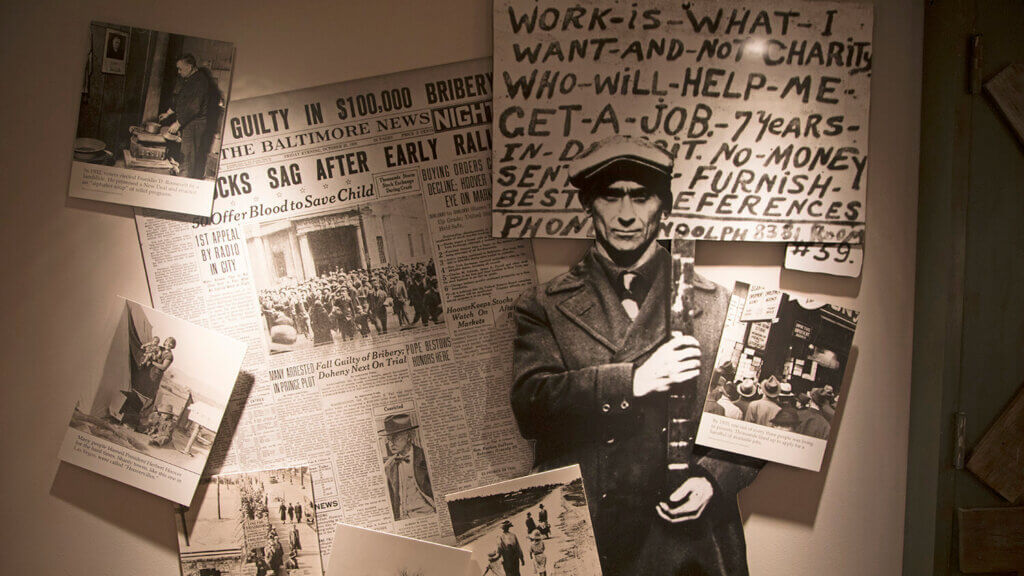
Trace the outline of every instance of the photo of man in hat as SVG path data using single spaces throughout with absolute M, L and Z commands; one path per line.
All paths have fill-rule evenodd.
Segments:
M 780 383 L 773 375 L 761 382 L 761 389 L 763 396 L 761 399 L 751 402 L 746 412 L 745 421 L 764 426 L 770 426 L 772 420 L 781 408 L 778 399 L 780 392 Z
M 384 419 L 384 428 L 378 432 L 386 441 L 384 467 L 393 514 L 396 521 L 434 514 L 436 510 L 426 459 L 423 449 L 416 442 L 418 425 L 414 424 L 411 415 L 407 413 L 389 414 Z
M 667 395 L 677 385 L 695 385 L 697 402 L 687 410 L 697 419 L 706 396 L 729 299 L 728 290 L 699 276 L 694 279 L 693 336 L 670 332 L 669 319 L 672 267 L 670 254 L 655 241 L 673 202 L 670 190 L 674 159 L 670 153 L 646 139 L 616 136 L 591 145 L 570 167 L 569 182 L 579 189 L 579 199 L 592 222 L 596 240 L 581 260 L 565 273 L 525 294 L 517 304 L 512 405 L 522 436 L 536 441 L 535 469 L 542 470 L 578 463 L 582 471 L 604 575 L 706 574 L 747 575 L 746 548 L 735 495 L 755 478 L 761 463 L 686 443 L 688 479 L 678 486 L 666 487 Z

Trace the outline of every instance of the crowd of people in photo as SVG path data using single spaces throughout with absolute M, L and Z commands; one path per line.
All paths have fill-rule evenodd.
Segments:
M 441 301 L 434 262 L 431 258 L 426 262 L 382 266 L 371 270 L 359 269 L 345 271 L 337 268 L 333 271 L 299 283 L 260 291 L 259 300 L 272 342 L 292 344 L 299 334 L 319 345 L 331 343 L 339 335 L 345 341 L 370 337 L 372 329 L 375 334 L 387 334 L 389 329 L 389 313 L 395 317 L 401 330 L 441 322 Z
M 250 549 L 245 562 L 255 564 L 256 576 L 287 576 L 289 570 L 299 567 L 298 554 L 302 547 L 297 524 L 312 521 L 312 512 L 307 505 L 305 520 L 302 503 L 287 503 L 282 500 L 276 511 L 279 515 L 281 523 L 286 525 L 288 547 L 287 556 L 282 542 L 277 530 L 270 522 L 271 511 L 269 505 L 269 498 L 261 481 L 240 483 L 240 509 L 243 519 L 252 520 L 267 519 L 264 524 L 266 531 L 266 542 L 262 547 Z
M 753 378 L 736 379 L 735 369 L 730 363 L 718 368 L 703 411 L 760 425 L 767 426 L 821 439 L 828 439 L 838 399 L 831 386 L 812 387 L 806 392 L 794 393 L 791 383 L 779 381 L 774 375 L 758 382 Z
M 501 524 L 502 532 L 499 537 L 497 548 L 488 554 L 488 565 L 483 572 L 483 576 L 521 576 L 521 567 L 526 566 L 526 557 L 516 535 L 511 530 L 513 523 L 506 519 Z M 536 576 L 547 576 L 547 560 L 544 540 L 551 538 L 551 529 L 548 520 L 548 512 L 541 503 L 538 509 L 537 519 L 533 519 L 532 512 L 527 512 L 525 522 L 527 537 L 530 541 L 528 548 L 529 558 L 533 567 L 533 571 Z

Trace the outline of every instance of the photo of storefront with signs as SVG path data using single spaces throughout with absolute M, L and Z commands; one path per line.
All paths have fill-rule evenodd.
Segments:
M 248 227 L 247 236 L 254 280 L 259 290 L 296 284 L 337 271 L 347 272 L 358 269 L 375 269 L 401 263 L 409 264 L 427 261 L 431 254 L 421 198 L 413 197 L 390 202 L 384 202 L 343 211 L 261 223 Z
M 789 383 L 793 394 L 806 393 L 815 388 L 829 389 L 833 395 L 839 396 L 844 370 L 847 365 L 859 312 L 829 304 L 799 300 L 781 291 L 752 287 L 737 283 L 730 315 L 738 321 L 728 323 L 723 339 L 722 353 L 728 352 L 728 357 L 719 357 L 718 366 L 730 361 L 736 369 L 735 381 L 750 379 L 760 382 L 773 376 L 779 381 Z

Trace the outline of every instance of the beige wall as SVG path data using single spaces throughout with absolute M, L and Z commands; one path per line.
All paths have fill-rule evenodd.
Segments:
M 0 529 L 5 551 L 5 574 L 178 575 L 171 504 L 55 460 L 79 387 L 92 385 L 103 362 L 92 330 L 102 322 L 113 294 L 150 301 L 130 209 L 67 199 L 66 192 L 90 19 L 117 22 L 237 42 L 237 67 L 232 97 L 239 98 L 488 55 L 490 51 L 490 3 L 483 0 L 250 2 L 180 0 L 175 2 L 7 0 L 0 8 L 3 84 L 0 112 L 0 174 L 3 187 L 2 242 L 5 281 L 1 283 L 4 326 L 2 333 L 3 398 L 0 409 L 3 466 Z M 919 0 L 891 0 L 877 4 L 872 92 L 867 256 L 862 280 L 834 279 L 781 271 L 782 247 L 754 245 L 699 245 L 697 270 L 726 285 L 736 278 L 830 298 L 864 311 L 855 341 L 856 355 L 834 446 L 820 475 L 771 465 L 741 498 L 754 575 L 881 575 L 898 573 L 901 564 L 908 422 L 917 186 L 922 8 Z M 581 254 L 585 242 L 538 241 L 540 279 L 550 278 Z

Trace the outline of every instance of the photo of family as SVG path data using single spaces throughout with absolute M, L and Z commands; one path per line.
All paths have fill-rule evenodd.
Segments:
M 132 301 L 117 299 L 113 332 L 103 365 L 99 385 L 91 399 L 81 399 L 74 409 L 69 425 L 69 434 L 77 432 L 101 441 L 105 445 L 126 450 L 163 463 L 196 479 L 203 470 L 237 377 L 246 346 L 242 343 Z M 86 459 L 71 462 L 86 467 L 90 460 Z M 128 472 L 136 472 L 134 462 Z

